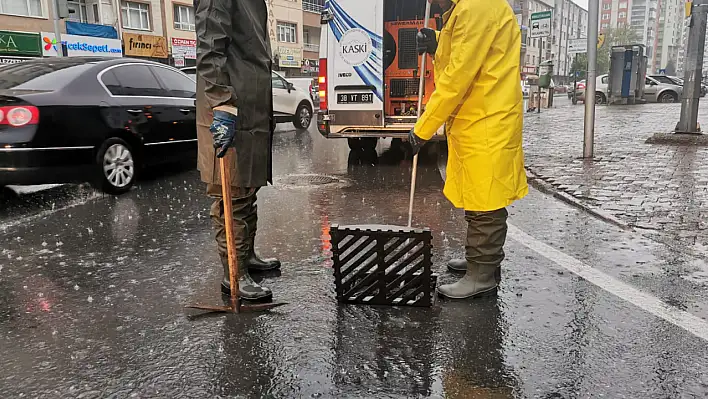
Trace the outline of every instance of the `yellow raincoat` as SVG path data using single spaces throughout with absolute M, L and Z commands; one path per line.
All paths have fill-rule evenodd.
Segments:
M 520 84 L 520 28 L 513 12 L 506 0 L 453 0 L 453 8 L 443 15 L 444 26 L 438 35 L 438 45 L 434 60 L 435 90 L 428 102 L 425 111 L 415 126 L 414 134 L 427 141 L 445 123 L 448 146 L 448 159 L 444 194 L 455 207 L 470 211 L 490 211 L 503 208 L 528 194 L 522 146 L 523 102 Z

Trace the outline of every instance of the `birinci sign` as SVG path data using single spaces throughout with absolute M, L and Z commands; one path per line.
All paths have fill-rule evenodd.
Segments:
M 552 11 L 544 11 L 542 12 L 531 13 L 531 21 L 530 38 L 539 38 L 548 37 L 551 35 Z
M 145 35 L 141 34 L 123 33 L 123 43 L 125 51 L 124 52 L 125 56 L 160 58 L 168 58 L 168 54 L 167 43 L 165 37 L 161 36 Z

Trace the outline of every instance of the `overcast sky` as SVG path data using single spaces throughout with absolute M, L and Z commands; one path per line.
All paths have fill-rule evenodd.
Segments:
M 588 0 L 575 0 L 575 3 L 579 5 L 585 9 L 587 10 L 588 8 Z

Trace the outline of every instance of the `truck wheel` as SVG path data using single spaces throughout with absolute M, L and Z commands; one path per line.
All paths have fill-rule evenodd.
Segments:
M 348 138 L 348 143 L 350 150 L 362 150 L 375 149 L 378 142 L 378 138 Z

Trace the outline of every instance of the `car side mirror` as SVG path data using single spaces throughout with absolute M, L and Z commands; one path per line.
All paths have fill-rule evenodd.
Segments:
M 287 82 L 287 87 L 289 94 L 294 88 L 294 84 L 290 82 Z

